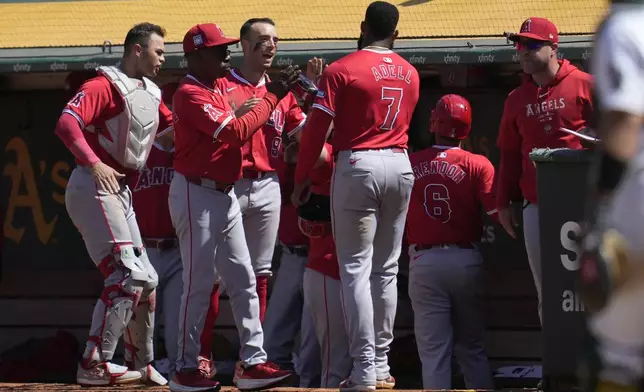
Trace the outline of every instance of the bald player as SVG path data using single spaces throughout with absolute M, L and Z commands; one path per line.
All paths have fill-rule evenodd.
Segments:
M 221 384 L 210 379 L 210 373 L 199 360 L 200 340 L 215 278 L 215 267 L 226 287 L 241 342 L 240 359 L 236 366 L 233 381 L 239 390 L 268 388 L 287 379 L 292 374 L 268 362 L 263 346 L 263 333 L 259 318 L 259 305 L 255 279 L 245 238 L 240 208 L 233 186 L 242 176 L 242 147 L 268 119 L 280 100 L 287 95 L 289 86 L 298 79 L 299 71 L 291 66 L 283 71 L 278 80 L 267 85 L 267 91 L 261 102 L 243 116 L 236 117 L 224 94 L 215 84 L 217 79 L 224 76 L 230 67 L 230 53 L 227 46 L 240 40 L 226 37 L 217 24 L 199 24 L 191 28 L 184 36 L 183 47 L 188 63 L 188 74 L 181 83 L 174 97 L 175 173 L 170 186 L 169 200 L 171 217 L 179 239 L 183 265 L 183 291 L 179 316 L 177 372 L 169 387 L 174 392 L 219 390 Z
M 431 131 L 435 136 L 436 144 L 430 148 L 412 153 L 410 157 L 415 176 L 415 181 L 407 217 L 407 237 L 410 247 L 409 293 L 414 312 L 414 328 L 422 369 L 424 389 L 452 389 L 452 354 L 456 356 L 464 375 L 467 389 L 493 389 L 492 373 L 485 350 L 482 310 L 483 270 L 483 259 L 477 247 L 482 235 L 482 209 L 490 216 L 496 214 L 493 192 L 494 168 L 486 157 L 462 150 L 462 141 L 470 134 L 472 115 L 471 106 L 466 99 L 458 95 L 451 94 L 441 97 L 432 113 Z
M 127 182 L 145 165 L 158 129 L 164 130 L 172 125 L 172 114 L 162 102 L 160 89 L 148 78 L 156 76 L 165 60 L 164 28 L 148 23 L 142 23 L 133 27 L 125 38 L 123 58 L 119 67 L 99 67 L 97 77 L 84 83 L 73 98 L 68 102 L 57 124 L 56 133 L 75 157 L 77 167 L 73 170 L 66 188 L 65 203 L 69 216 L 83 238 L 90 257 L 105 278 L 105 287 L 94 310 L 89 337 L 77 373 L 78 384 L 101 386 L 135 382 L 141 379 L 147 383 L 164 385 L 168 382 L 150 365 L 153 359 L 153 336 L 157 275 L 147 256 L 131 202 L 132 194 Z M 130 369 L 111 362 L 119 339 L 123 334 L 125 343 L 125 357 Z
M 393 338 L 393 327 L 397 301 L 397 273 L 405 219 L 414 178 L 407 152 L 408 129 L 419 95 L 419 77 L 415 68 L 391 50 L 398 33 L 396 29 L 399 14 L 395 5 L 376 0 L 367 7 L 365 19 L 361 24 L 361 49 L 330 64 L 325 70 L 319 83 L 319 90 L 303 132 L 292 198 L 293 204 L 300 205 L 306 185 L 305 180 L 323 148 L 331 122 L 335 124 L 331 143 L 336 161 L 331 189 L 331 202 L 334 236 L 340 268 L 344 309 L 347 322 L 353 369 L 350 376 L 339 386 L 343 390 L 373 390 L 377 383 L 391 383 L 387 354 Z

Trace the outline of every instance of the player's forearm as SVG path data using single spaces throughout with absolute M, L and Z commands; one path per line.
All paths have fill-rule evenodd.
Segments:
M 258 131 L 261 127 L 269 118 L 279 101 L 275 94 L 267 93 L 262 101 L 258 104 L 250 111 L 241 117 L 232 120 L 217 134 L 217 139 L 223 142 L 231 145 L 240 147 Z
M 510 205 L 511 201 L 519 197 L 520 193 L 519 182 L 521 174 L 522 155 L 520 151 L 510 150 L 501 150 L 501 160 L 499 172 L 496 201 L 496 206 L 499 208 L 504 208 Z
M 308 176 L 309 171 L 314 167 L 320 156 L 325 144 L 329 127 L 332 121 L 332 117 L 325 112 L 318 110 L 313 110 L 308 119 L 302 134 L 298 156 L 298 161 L 295 174 L 295 182 L 299 184 L 304 182 Z
M 100 160 L 88 144 L 84 136 L 77 119 L 73 116 L 67 113 L 63 113 L 59 119 L 55 131 L 56 135 L 62 140 L 65 145 L 75 157 L 81 165 L 92 165 L 100 161 Z

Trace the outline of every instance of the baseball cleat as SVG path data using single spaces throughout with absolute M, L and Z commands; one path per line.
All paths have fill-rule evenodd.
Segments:
M 386 378 L 379 380 L 376 381 L 376 389 L 393 389 L 395 386 L 395 378 L 391 375 Z
M 153 386 L 158 385 L 163 386 L 168 384 L 168 380 L 164 377 L 150 364 L 137 370 L 141 373 L 141 378 L 140 380 L 143 384 Z M 129 370 L 134 370 L 133 366 L 129 366 Z
M 191 371 L 177 372 L 172 381 L 169 382 L 170 392 L 216 392 L 220 390 L 221 386 L 219 382 L 209 379 L 206 373 L 201 369 Z
M 130 371 L 127 367 L 108 362 L 101 362 L 90 368 L 86 368 L 79 364 L 77 371 L 77 383 L 82 386 L 110 386 L 114 385 L 136 383 L 143 377 L 139 371 Z
M 349 379 L 346 379 L 340 383 L 339 388 L 340 391 L 349 392 L 363 392 L 374 391 L 376 390 L 376 386 L 370 385 L 364 385 L 356 384 Z
M 268 362 L 244 368 L 241 361 L 236 364 L 236 366 L 233 381 L 237 388 L 243 391 L 265 389 L 277 386 L 284 382 L 292 375 L 292 371 L 282 370 L 275 364 Z

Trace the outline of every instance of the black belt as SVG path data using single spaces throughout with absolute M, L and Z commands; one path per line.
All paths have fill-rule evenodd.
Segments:
M 415 244 L 416 251 L 426 250 L 433 249 L 470 249 L 475 249 L 475 246 L 471 243 L 465 243 L 463 244 Z
M 227 194 L 233 189 L 234 185 L 233 183 L 224 183 L 218 182 L 214 180 L 198 177 L 185 176 L 185 179 L 189 182 L 193 184 L 211 189 L 217 190 Z
M 289 253 L 297 255 L 299 257 L 308 257 L 308 247 L 304 246 L 290 246 L 282 244 L 283 247 L 287 249 Z
M 167 238 L 159 239 L 147 238 L 143 238 L 143 243 L 146 248 L 150 248 L 162 251 L 165 250 L 177 248 L 179 247 L 179 243 L 178 238 Z

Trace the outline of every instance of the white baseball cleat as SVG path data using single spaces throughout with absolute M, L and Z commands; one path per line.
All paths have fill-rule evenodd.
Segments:
M 138 370 L 141 374 L 141 378 L 140 380 L 143 384 L 150 385 L 156 385 L 163 386 L 168 384 L 168 380 L 164 377 L 150 364 Z
M 90 368 L 86 368 L 79 364 L 77 371 L 77 383 L 82 386 L 108 386 L 122 384 L 128 384 L 137 382 L 141 379 L 142 375 L 139 371 L 130 371 L 127 367 L 108 362 L 101 362 Z
M 365 385 L 357 384 L 353 383 L 350 379 L 346 379 L 340 383 L 339 388 L 340 392 L 367 392 L 376 390 L 376 385 Z

